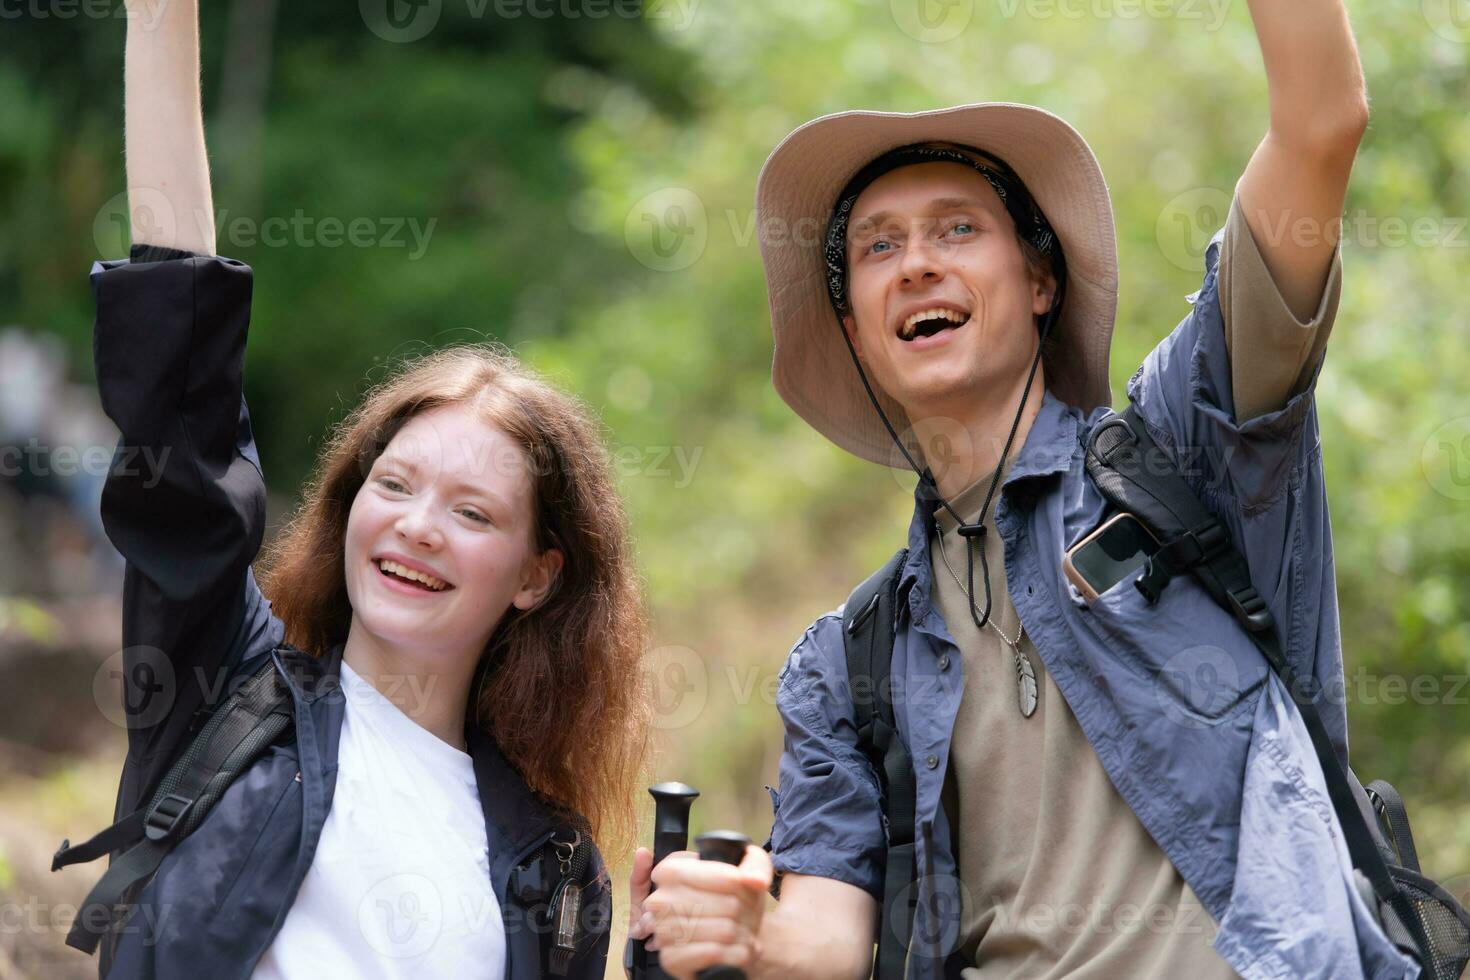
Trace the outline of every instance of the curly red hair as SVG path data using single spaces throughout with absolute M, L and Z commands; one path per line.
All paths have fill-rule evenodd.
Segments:
M 533 790 L 566 815 L 584 820 L 606 854 L 615 860 L 631 845 L 636 825 L 635 801 L 649 735 L 650 711 L 641 673 L 649 623 L 632 558 L 626 516 L 599 427 L 588 408 L 536 375 L 505 348 L 484 344 L 450 346 L 409 360 L 367 392 L 361 404 L 331 430 L 297 510 L 261 557 L 256 576 L 285 626 L 287 641 L 317 656 L 346 639 L 352 615 L 345 580 L 345 539 L 349 511 L 373 464 L 397 430 L 415 415 L 443 406 L 463 405 L 506 433 L 524 452 L 530 468 L 537 549 L 559 548 L 566 558 L 555 587 L 539 607 L 501 619 L 482 656 L 483 681 L 472 695 L 470 717 L 491 737 Z

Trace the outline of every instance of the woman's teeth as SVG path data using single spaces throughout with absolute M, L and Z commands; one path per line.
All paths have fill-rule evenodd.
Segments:
M 448 587 L 448 583 L 429 575 L 408 568 L 390 560 L 383 559 L 378 562 L 381 571 L 399 578 L 405 579 L 423 584 L 433 591 L 441 591 Z
M 918 334 L 920 324 L 926 321 L 946 321 L 957 326 L 962 325 L 970 318 L 969 314 L 946 308 L 934 308 L 915 313 L 906 319 L 899 331 L 900 338 L 905 341 L 911 340 Z M 946 327 L 936 324 L 926 330 L 926 336 Z

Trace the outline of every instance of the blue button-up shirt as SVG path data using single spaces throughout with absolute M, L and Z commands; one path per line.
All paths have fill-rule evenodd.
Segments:
M 1351 862 L 1308 734 L 1290 695 L 1247 636 L 1190 575 L 1176 578 L 1153 606 L 1125 579 L 1088 604 L 1062 572 L 1063 553 L 1106 518 L 1109 506 L 1085 474 L 1082 447 L 1106 408 L 1085 414 L 1047 394 L 995 505 L 1010 597 L 1038 651 L 1117 790 L 1220 925 L 1213 946 L 1243 978 L 1393 978 L 1418 976 L 1418 967 L 1387 939 L 1355 886 Z M 1200 498 L 1227 524 L 1277 622 L 1286 652 L 1300 676 L 1314 678 L 1325 725 L 1344 763 L 1347 758 L 1344 683 L 1329 520 L 1312 383 L 1278 411 L 1237 423 L 1217 288 L 1218 234 L 1207 251 L 1205 277 L 1186 317 L 1147 357 L 1126 388 L 1159 445 L 1169 451 Z M 858 749 L 838 610 L 818 618 L 793 648 L 780 678 L 777 703 L 786 731 L 770 846 L 777 871 L 825 876 L 865 889 L 881 903 L 886 840 L 877 775 Z M 959 938 L 959 886 L 950 826 L 940 800 L 963 683 L 963 660 L 931 597 L 930 545 L 935 501 L 918 491 L 899 592 L 892 676 L 896 717 L 916 772 L 919 834 L 917 867 L 928 870 L 914 926 L 910 976 L 939 977 Z

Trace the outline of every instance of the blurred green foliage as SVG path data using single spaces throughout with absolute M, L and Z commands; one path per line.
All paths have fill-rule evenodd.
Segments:
M 414 43 L 387 43 L 347 9 L 283 4 L 256 59 L 271 55 L 261 97 L 228 90 L 229 10 L 206 9 L 204 82 L 218 206 L 234 215 L 434 220 L 422 257 L 407 248 L 236 245 L 222 225 L 219 251 L 250 263 L 258 274 L 246 388 L 271 487 L 287 501 L 306 475 L 323 434 L 391 357 L 430 344 L 487 336 L 508 342 L 603 413 L 629 501 L 658 631 L 665 751 L 653 768 L 705 790 L 697 825 L 735 824 L 764 840 L 782 732 L 771 693 L 790 643 L 903 539 L 913 482 L 844 455 L 803 425 L 771 391 L 769 322 L 752 209 L 757 171 L 780 137 L 817 114 L 857 107 L 909 111 L 982 100 L 1041 104 L 1069 120 L 1095 147 L 1114 196 L 1122 283 L 1113 365 L 1115 397 L 1145 353 L 1179 321 L 1200 278 L 1200 254 L 1268 120 L 1265 77 L 1245 4 L 1227 4 L 1217 25 L 1204 3 L 1174 3 L 1174 16 L 1121 16 L 1124 5 L 973 1 L 946 7 L 970 18 L 952 39 L 917 40 L 911 0 L 662 3 L 643 18 L 495 18 L 448 0 L 438 28 Z M 1470 134 L 1470 43 L 1419 6 L 1351 4 L 1374 111 L 1349 194 L 1344 294 L 1318 394 L 1335 536 L 1354 766 L 1366 778 L 1390 778 L 1410 800 L 1427 869 L 1441 877 L 1470 873 L 1470 536 L 1470 332 L 1466 326 Z M 0 67 L 0 313 L 64 337 L 89 366 L 88 262 L 125 244 L 107 236 L 106 203 L 122 190 L 121 22 L 19 20 L 5 24 L 8 51 Z M 1390 220 L 1431 229 L 1416 240 L 1393 239 Z M 1175 229 L 1186 193 L 1192 206 L 1184 241 Z M 259 142 L 240 139 L 256 117 Z

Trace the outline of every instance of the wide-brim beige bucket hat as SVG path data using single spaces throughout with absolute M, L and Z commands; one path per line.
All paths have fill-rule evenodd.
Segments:
M 773 384 L 780 395 L 803 419 L 839 446 L 863 458 L 886 465 L 905 466 L 863 388 L 829 299 L 823 238 L 838 195 L 859 170 L 888 151 L 914 143 L 946 142 L 979 148 L 1006 161 L 1024 183 L 1061 242 L 1067 270 L 1066 294 L 1055 326 L 1056 354 L 1045 361 L 1046 385 L 1056 397 L 1085 411 L 1112 403 L 1108 366 L 1118 289 L 1116 241 L 1110 196 L 1097 158 L 1081 135 L 1063 119 L 1039 107 L 1012 103 L 984 103 L 916 113 L 847 111 L 820 117 L 791 132 L 773 151 L 759 174 L 756 196 L 757 224 L 768 289 L 774 338 Z M 904 408 L 874 385 L 875 394 L 898 433 L 911 427 Z

